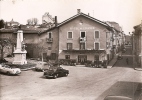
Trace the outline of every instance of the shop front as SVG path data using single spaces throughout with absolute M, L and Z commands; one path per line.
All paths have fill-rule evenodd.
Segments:
M 70 65 L 74 65 L 71 63 L 74 63 L 78 65 L 87 65 L 93 63 L 93 65 L 97 67 L 101 65 L 102 65 L 103 61 L 104 63 L 106 59 L 106 54 L 105 50 L 64 50 L 60 55 L 62 55 L 62 58 L 61 56 L 59 57 L 59 61 L 63 62 L 61 63 L 67 65 L 68 65 L 72 64 Z

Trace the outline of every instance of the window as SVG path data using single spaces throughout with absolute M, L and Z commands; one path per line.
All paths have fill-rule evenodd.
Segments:
M 72 32 L 68 32 L 67 37 L 68 39 L 72 39 L 73 37 L 73 33 Z
M 47 53 L 43 53 L 43 59 L 46 59 L 47 55 Z
M 95 49 L 94 47 L 95 50 L 99 50 L 99 43 L 95 43 L 95 47 L 94 45 Z
M 99 55 L 95 55 L 94 59 L 95 61 L 99 61 Z
M 99 31 L 95 31 L 95 36 L 94 34 L 95 38 L 99 38 Z
M 80 50 L 85 50 L 85 43 L 80 43 Z
M 85 32 L 81 32 L 80 37 L 82 38 L 86 37 L 86 36 Z
M 56 60 L 56 53 L 51 53 L 51 60 Z
M 65 55 L 65 59 L 69 59 L 68 60 L 70 59 L 70 55 Z
M 106 38 L 109 38 L 110 36 L 109 37 L 110 33 L 108 32 L 106 32 Z
M 51 47 L 48 47 L 48 50 L 51 50 Z
M 49 34 L 49 38 L 51 38 L 51 31 Z
M 67 43 L 67 50 L 72 50 L 72 43 Z

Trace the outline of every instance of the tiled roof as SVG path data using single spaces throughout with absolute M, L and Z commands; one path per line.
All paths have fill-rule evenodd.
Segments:
M 115 22 L 109 22 L 113 27 L 114 25 L 114 29 L 119 32 L 121 32 L 121 30 L 119 24 Z
M 135 33 L 134 31 L 135 36 L 137 34 L 142 34 L 142 25 L 140 24 L 135 26 L 134 25 Z
M 5 32 L 9 33 L 12 33 L 16 31 L 16 29 L 0 29 L 0 33 L 7 33 Z
M 47 32 L 57 27 L 59 27 L 65 24 L 66 23 L 67 23 L 72 20 L 80 16 L 83 16 L 92 20 L 101 24 L 102 25 L 109 27 L 110 27 L 107 23 L 94 18 L 88 15 L 83 13 L 78 13 L 80 14 L 77 14 L 73 16 L 62 22 L 57 24 L 57 26 L 55 26 L 51 28 L 50 28 L 43 32 L 43 33 L 46 32 Z
M 39 34 L 46 30 L 45 28 L 37 28 L 33 29 L 23 28 L 20 30 L 23 30 L 23 33 L 34 33 Z M 19 29 L 0 29 L 0 33 L 17 33 L 17 30 Z
M 78 16 L 83 16 L 92 20 L 101 24 L 105 26 L 109 26 L 104 22 L 99 20 L 92 17 L 88 15 L 83 13 L 78 13 L 80 14 L 77 14 L 64 21 L 59 24 L 58 23 L 58 27 L 74 19 L 75 18 L 80 17 Z

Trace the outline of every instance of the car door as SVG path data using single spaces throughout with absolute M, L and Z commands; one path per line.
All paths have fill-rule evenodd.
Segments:
M 3 72 L 4 68 L 4 67 L 1 66 L 0 68 L 0 72 Z
M 6 67 L 2 67 L 1 72 L 5 73 L 6 71 Z
M 59 66 L 57 69 L 57 74 L 60 76 L 62 76 L 62 71 Z

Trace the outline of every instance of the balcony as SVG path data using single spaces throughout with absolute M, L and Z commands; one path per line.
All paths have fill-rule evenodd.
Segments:
M 79 39 L 80 43 L 85 43 L 86 41 L 86 37 L 80 37 Z
M 52 43 L 53 42 L 53 38 L 46 38 L 46 42 L 48 43 Z
M 63 51 L 67 52 L 71 52 L 84 53 L 96 53 L 100 52 L 101 53 L 106 51 L 103 49 L 95 50 L 97 49 L 63 49 Z

